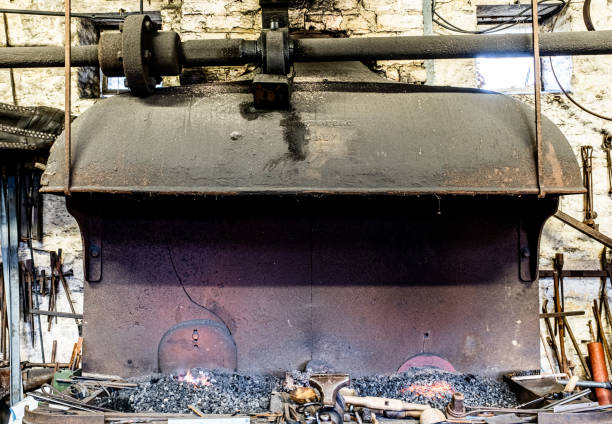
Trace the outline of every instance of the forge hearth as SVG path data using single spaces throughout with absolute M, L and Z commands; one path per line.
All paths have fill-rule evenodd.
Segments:
M 189 405 L 194 405 L 204 413 L 223 414 L 231 414 L 239 411 L 243 414 L 253 414 L 269 411 L 272 392 L 291 391 L 296 385 L 309 386 L 308 379 L 312 373 L 293 371 L 284 378 L 280 377 L 212 370 L 194 369 L 189 371 L 196 378 L 204 379 L 207 383 L 199 385 L 186 381 L 177 375 L 163 374 L 133 378 L 129 381 L 138 383 L 138 387 L 132 390 L 115 391 L 110 398 L 101 398 L 98 405 L 126 412 L 147 412 L 190 413 Z M 412 368 L 408 372 L 390 375 L 364 376 L 352 379 L 351 386 L 361 396 L 377 396 L 402 400 L 427 405 L 443 410 L 449 402 L 455 392 L 463 392 L 467 404 L 473 405 L 503 407 L 513 407 L 517 405 L 516 397 L 506 384 L 492 379 L 431 368 Z
M 432 353 L 447 360 L 459 371 L 490 375 L 539 367 L 537 260 L 540 233 L 545 220 L 556 211 L 559 195 L 583 192 L 578 165 L 568 142 L 551 122 L 545 118 L 541 188 L 536 177 L 532 109 L 506 96 L 475 90 L 413 86 L 384 82 L 358 63 L 341 64 L 297 64 L 291 110 L 267 111 L 253 109 L 251 92 L 241 83 L 171 88 L 145 99 L 119 95 L 94 105 L 75 121 L 73 131 L 72 195 L 66 203 L 80 225 L 84 241 L 85 279 L 83 368 L 97 372 L 130 376 L 200 367 L 233 369 L 277 375 L 316 359 L 356 376 L 395 372 L 416 356 Z M 64 179 L 63 144 L 60 139 L 54 146 L 43 181 L 45 192 L 62 194 Z M 547 196 L 536 197 L 542 188 Z

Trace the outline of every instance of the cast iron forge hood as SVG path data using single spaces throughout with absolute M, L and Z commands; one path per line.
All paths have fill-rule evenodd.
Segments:
M 320 193 L 325 194 L 483 194 L 522 195 L 537 194 L 534 130 L 534 113 L 532 108 L 505 95 L 472 89 L 419 86 L 390 82 L 372 74 L 360 63 L 297 64 L 290 111 L 265 111 L 253 109 L 249 84 L 242 82 L 210 84 L 162 89 L 148 98 L 118 95 L 95 104 L 73 123 L 71 192 L 80 192 L 207 195 Z M 544 117 L 542 186 L 545 192 L 553 195 L 584 192 L 577 161 L 566 139 L 551 121 Z M 45 171 L 43 193 L 62 193 L 65 173 L 64 142 L 61 135 L 53 148 Z

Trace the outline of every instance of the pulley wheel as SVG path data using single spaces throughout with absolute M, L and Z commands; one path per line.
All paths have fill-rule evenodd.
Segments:
M 237 351 L 235 342 L 228 329 L 224 324 L 216 321 L 202 319 L 186 321 L 176 324 L 167 331 L 161 339 L 158 348 L 158 365 L 161 373 L 179 373 L 194 368 L 223 369 L 235 370 L 237 366 Z

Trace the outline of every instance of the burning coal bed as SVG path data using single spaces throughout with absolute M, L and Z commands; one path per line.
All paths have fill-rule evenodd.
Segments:
M 119 390 L 112 393 L 110 397 L 100 399 L 99 405 L 125 412 L 146 412 L 189 413 L 188 405 L 194 405 L 203 412 L 211 414 L 256 413 L 268 411 L 270 403 L 270 396 L 273 391 L 289 391 L 298 386 L 307 386 L 310 373 L 295 371 L 283 378 L 243 373 L 234 373 L 218 370 L 193 369 L 186 376 L 166 375 L 159 374 L 146 377 L 133 378 L 129 381 L 139 384 L 137 388 L 130 390 Z M 470 374 L 452 373 L 433 368 L 415 368 L 400 374 L 358 377 L 351 379 L 351 386 L 362 396 L 376 396 L 400 399 L 410 402 L 428 404 L 436 408 L 444 408 L 454 392 L 462 392 L 468 405 L 511 407 L 517 404 L 516 398 L 505 383 Z

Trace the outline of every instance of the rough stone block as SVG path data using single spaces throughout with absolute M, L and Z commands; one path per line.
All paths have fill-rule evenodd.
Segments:
M 423 17 L 419 14 L 408 14 L 386 13 L 378 14 L 377 19 L 377 30 L 396 31 L 404 31 L 408 29 L 423 28 Z

